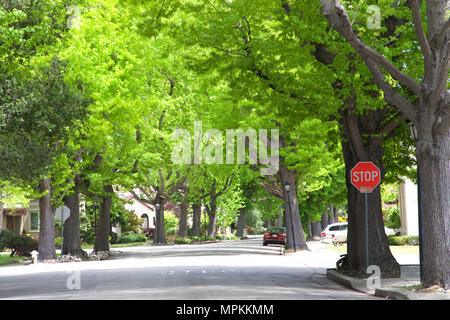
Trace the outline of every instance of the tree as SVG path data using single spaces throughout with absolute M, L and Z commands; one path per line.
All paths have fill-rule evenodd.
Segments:
M 401 70 L 403 66 L 397 67 L 398 63 L 367 45 L 355 32 L 345 7 L 338 1 L 321 0 L 324 14 L 332 27 L 343 36 L 362 59 L 371 73 L 375 84 L 383 91 L 385 101 L 396 107 L 417 128 L 418 136 L 416 146 L 416 152 L 421 188 L 423 223 L 423 235 L 422 240 L 424 259 L 424 275 L 423 286 L 439 285 L 445 288 L 450 287 L 450 271 L 445 266 L 449 265 L 450 239 L 447 223 L 450 219 L 450 203 L 449 199 L 450 169 L 448 165 L 448 156 L 450 148 L 450 92 L 447 85 L 450 62 L 449 37 L 450 21 L 446 13 L 446 1 L 433 0 L 423 1 L 425 15 L 421 15 L 421 6 L 418 0 L 408 2 L 411 12 L 411 20 L 416 36 L 415 45 L 420 47 L 423 57 L 423 71 L 415 74 L 410 71 L 410 75 Z M 422 21 L 425 17 L 427 28 L 425 33 Z M 412 102 L 408 99 L 411 93 L 416 99 Z M 391 12 L 390 8 L 386 5 L 386 11 Z M 396 81 L 388 81 L 389 76 Z

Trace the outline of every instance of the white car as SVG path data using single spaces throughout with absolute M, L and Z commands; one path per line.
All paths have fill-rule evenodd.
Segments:
M 341 223 L 337 223 L 331 224 L 326 227 L 321 234 L 321 241 L 326 243 L 341 244 L 347 242 L 347 236 L 348 222 L 343 222 Z M 386 235 L 394 235 L 398 232 L 393 229 L 385 227 L 385 231 Z
M 345 243 L 347 240 L 347 231 L 348 223 L 346 222 L 342 222 L 340 223 L 336 223 L 328 225 L 322 232 L 321 235 L 321 241 L 327 243 Z

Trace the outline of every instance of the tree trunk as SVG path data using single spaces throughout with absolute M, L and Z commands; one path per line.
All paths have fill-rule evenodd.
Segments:
M 300 218 L 297 196 L 296 187 L 297 173 L 295 169 L 288 170 L 284 165 L 280 165 L 280 172 L 284 186 L 284 182 L 288 182 L 290 186 L 289 196 L 284 187 L 282 188 L 285 201 L 286 225 L 286 249 L 304 250 L 308 250 L 305 237 L 304 238 L 303 229 Z M 294 246 L 294 239 L 295 241 L 295 249 Z
M 320 221 L 316 222 L 311 222 L 311 235 L 314 241 L 315 240 L 320 240 L 321 232 L 321 225 Z
M 238 225 L 236 233 L 237 238 L 238 237 L 243 237 L 244 235 L 244 223 L 245 211 L 245 207 L 243 207 L 239 209 Z
M 97 227 L 97 236 L 94 248 L 94 252 L 105 251 L 110 251 L 109 242 L 109 238 L 111 226 L 110 218 L 111 218 L 112 195 L 101 196 L 100 210 Z M 114 192 L 112 185 L 108 185 L 103 187 L 104 192 L 111 194 Z
M 199 237 L 201 237 L 201 204 L 194 203 L 192 204 L 193 216 L 193 221 L 192 232 L 192 236 Z
M 157 204 L 158 206 L 159 204 L 159 209 L 160 210 L 156 209 L 156 224 L 155 228 L 154 245 L 164 245 L 166 244 L 165 231 L 164 212 L 164 208 L 165 202 L 162 196 L 158 193 L 155 200 L 155 208 Z
M 181 203 L 180 205 L 180 209 L 181 209 L 179 222 L 178 227 L 178 237 L 183 238 L 187 238 L 187 226 L 188 206 L 188 200 L 186 196 Z
M 68 254 L 82 258 L 86 258 L 87 255 L 85 251 L 81 249 L 80 225 L 79 216 L 79 195 L 76 190 L 75 193 L 71 195 L 67 196 L 63 199 L 64 203 L 70 210 L 70 217 L 66 221 L 64 225 L 64 238 L 62 252 L 63 256 Z
M 321 222 L 320 220 L 322 230 L 323 230 L 329 225 L 328 216 L 326 211 L 325 210 L 321 217 Z
M 280 212 L 277 217 L 276 226 L 279 227 L 283 227 L 283 214 L 284 213 Z
M 217 211 L 216 202 L 217 200 L 215 196 L 211 196 L 210 202 L 209 206 L 206 206 L 208 217 L 209 224 L 208 225 L 208 236 L 214 238 L 215 238 L 217 233 L 217 220 L 216 209 Z
M 343 267 L 346 273 L 358 276 L 364 276 L 366 273 L 366 256 L 365 241 L 366 237 L 365 228 L 365 196 L 351 184 L 350 170 L 362 159 L 357 160 L 350 148 L 348 142 L 342 141 L 342 146 L 344 157 L 346 173 L 346 183 L 348 191 L 348 222 L 347 245 L 347 260 Z M 384 228 L 384 224 L 382 216 L 381 197 L 380 186 L 378 186 L 368 195 L 368 199 L 369 259 L 369 265 L 377 265 L 380 269 L 382 277 L 391 278 L 400 277 L 400 266 L 392 255 Z M 372 162 L 381 170 L 381 178 L 383 178 L 385 173 L 385 169 L 382 163 L 383 151 L 380 145 L 377 148 L 365 150 L 368 158 L 363 160 Z
M 450 163 L 449 159 L 450 151 L 450 131 L 440 136 L 434 135 L 431 128 L 424 125 L 423 123 L 431 124 L 433 122 L 428 119 L 422 119 L 422 125 L 418 128 L 419 132 L 419 137 L 425 137 L 418 141 L 416 150 L 418 163 L 420 184 L 420 198 L 422 218 L 422 235 L 421 240 L 423 259 L 423 287 L 429 287 L 433 285 L 438 285 L 446 289 L 450 289 L 450 170 Z M 421 116 L 425 117 L 425 113 Z
M 51 189 L 50 178 L 45 178 L 40 181 L 39 188 L 39 192 L 42 193 L 47 191 L 47 193 L 39 199 L 40 219 L 39 242 L 39 260 L 41 261 L 54 259 L 56 258 L 55 241 L 54 243 L 55 235 L 55 218 L 53 210 L 51 204 Z

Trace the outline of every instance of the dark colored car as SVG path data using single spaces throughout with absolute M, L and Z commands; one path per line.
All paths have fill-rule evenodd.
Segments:
M 278 244 L 285 245 L 286 241 L 286 239 L 285 228 L 281 227 L 273 227 L 266 230 L 268 231 L 264 233 L 263 240 L 263 245 L 265 246 L 269 244 Z

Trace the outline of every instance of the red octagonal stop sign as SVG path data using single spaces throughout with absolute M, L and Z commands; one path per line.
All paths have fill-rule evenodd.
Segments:
M 381 182 L 380 171 L 372 162 L 359 162 L 351 171 L 351 182 L 360 192 L 365 193 L 371 193 L 376 186 Z

